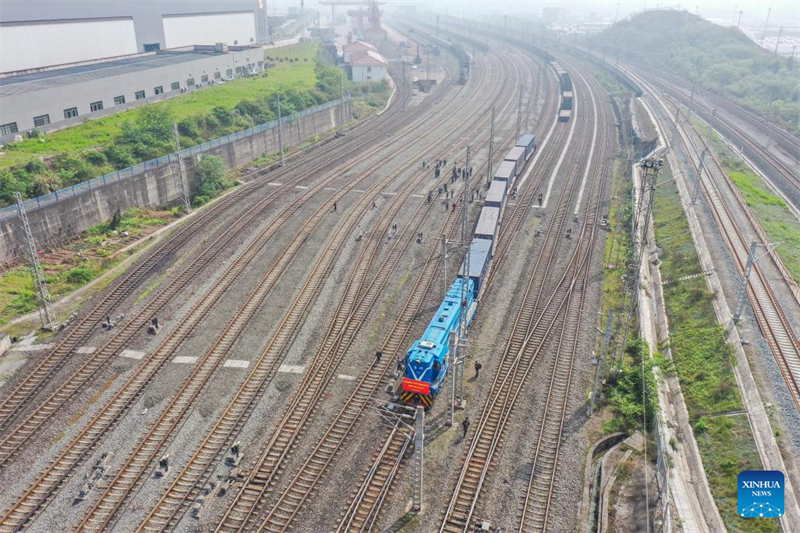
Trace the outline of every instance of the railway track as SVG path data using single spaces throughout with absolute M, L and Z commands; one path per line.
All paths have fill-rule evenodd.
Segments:
M 546 282 L 555 271 L 558 253 L 557 249 L 570 208 L 578 192 L 577 169 L 591 163 L 585 159 L 590 136 L 588 130 L 580 135 L 577 153 L 582 155 L 575 158 L 543 245 L 516 316 L 510 337 L 504 348 L 499 367 L 469 445 L 457 482 L 440 527 L 439 532 L 466 532 L 471 526 L 479 496 L 502 442 L 507 426 L 522 393 L 530 371 L 552 333 L 565 328 L 566 312 L 578 292 L 588 272 L 595 222 L 592 217 L 585 219 L 579 242 L 567 263 L 560 278 L 549 286 L 555 287 L 548 297 L 544 287 Z M 559 387 L 568 391 L 568 383 L 564 387 L 559 380 Z M 596 183 L 593 179 L 590 188 L 595 189 Z M 578 113 L 577 103 L 573 121 Z M 598 116 L 587 112 L 585 116 Z M 595 203 L 601 196 L 597 193 Z
M 406 448 L 406 444 L 411 437 L 412 430 L 398 424 L 391 427 L 384 439 L 385 443 L 374 459 L 373 463 L 353 497 L 353 501 L 340 520 L 337 532 L 371 531 L 386 496 L 390 491 L 402 458 L 398 453 Z M 537 172 L 533 182 L 524 187 L 521 199 L 515 206 L 508 223 L 502 224 L 496 253 L 490 270 L 485 278 L 481 299 L 485 299 L 492 286 L 491 280 L 502 262 L 508 255 L 512 238 L 518 233 L 531 207 L 535 193 L 540 187 L 544 172 Z M 543 116 L 553 116 L 553 121 L 551 128 L 555 128 L 558 100 L 550 97 L 551 105 L 544 107 Z M 536 168 L 546 169 L 555 156 L 555 151 L 550 151 L 545 158 L 544 163 Z M 535 133 L 540 140 L 544 131 L 544 125 Z M 557 145 L 566 135 L 565 130 L 561 129 Z M 557 84 L 551 83 L 551 90 L 548 95 L 556 91 Z M 538 155 L 530 164 L 535 166 Z M 503 151 L 501 142 L 497 152 Z M 538 150 L 543 150 L 545 146 L 540 146 Z
M 259 529 L 273 532 L 284 531 L 291 527 L 301 507 L 319 483 L 334 457 L 351 433 L 388 372 L 392 362 L 402 353 L 412 326 L 426 295 L 432 290 L 437 268 L 435 258 L 437 249 L 433 246 L 424 270 L 410 293 L 402 311 L 381 347 L 381 352 L 386 354 L 386 364 L 378 365 L 367 370 L 340 411 L 290 482 L 267 513 Z M 403 427 L 397 426 L 390 431 L 391 435 L 379 455 L 380 461 L 372 473 L 384 482 L 389 481 L 398 470 L 400 460 L 408 445 L 409 434 Z M 387 484 L 377 491 L 362 485 L 363 491 L 356 497 L 376 503 L 384 498 L 389 493 Z M 371 518 L 362 516 L 358 511 L 360 506 L 356 506 L 353 513 L 347 519 L 351 527 Z M 451 234 L 460 215 L 458 209 L 449 220 L 446 226 L 446 233 Z M 503 144 L 515 134 L 511 131 L 495 151 L 500 153 Z M 372 505 L 371 520 L 375 517 L 380 506 Z M 477 173 L 481 172 L 482 164 Z
M 343 172 L 339 172 L 320 182 L 283 211 L 284 216 L 276 218 L 250 245 L 229 268 L 221 280 L 192 310 L 186 320 L 181 323 L 161 347 L 130 379 L 127 383 L 106 405 L 71 443 L 69 447 L 53 462 L 51 466 L 15 504 L 5 515 L 0 523 L 0 530 L 8 529 L 15 530 L 20 528 L 37 513 L 78 463 L 86 456 L 136 399 L 173 352 L 189 335 L 201 318 L 205 316 L 224 291 L 232 284 L 244 268 L 264 246 L 274 230 L 281 224 L 309 198 L 323 189 Z M 387 141 L 364 154 L 364 158 L 357 158 L 349 168 L 378 151 L 391 141 Z M 411 134 L 412 128 L 405 135 Z M 349 189 L 355 186 L 352 182 Z
M 268 445 L 241 490 L 223 518 L 218 530 L 231 531 L 249 528 L 257 510 L 263 505 L 264 498 L 274 482 L 280 465 L 286 460 L 295 445 L 297 437 L 317 407 L 317 402 L 323 393 L 348 347 L 354 339 L 365 313 L 356 313 L 360 321 L 348 321 L 337 337 L 329 332 L 321 350 L 314 359 L 313 367 L 307 371 L 303 382 Z M 380 379 L 378 370 L 383 366 L 384 371 L 394 360 L 393 352 L 388 348 L 383 352 L 386 356 L 383 365 L 377 364 L 374 380 L 374 386 L 378 385 Z M 469 117 L 458 122 L 462 125 L 466 123 Z M 455 215 L 450 213 L 447 220 L 452 220 Z M 389 270 L 382 270 L 384 276 L 388 276 Z M 424 272 L 433 267 L 426 264 Z M 412 239 L 414 234 L 409 234 L 407 239 Z
M 567 415 L 569 395 L 571 390 L 574 364 L 577 356 L 579 333 L 584 317 L 585 299 L 590 270 L 587 266 L 577 288 L 568 299 L 566 314 L 554 350 L 556 355 L 553 365 L 542 417 L 538 424 L 539 428 L 528 485 L 522 501 L 522 508 L 518 531 L 547 531 L 562 439 L 564 422 Z M 602 138 L 602 147 L 600 153 L 601 175 L 599 185 L 600 194 L 590 195 L 595 200 L 589 204 L 581 242 L 587 255 L 586 265 L 591 265 L 593 246 L 596 236 L 603 196 L 602 191 L 608 175 L 608 166 L 604 163 L 610 150 L 608 139 L 613 138 L 608 131 Z M 600 107 L 602 118 L 601 125 L 614 124 L 608 115 L 608 107 L 601 102 Z M 573 66 L 573 72 L 579 75 L 588 87 L 589 83 Z
M 179 393 L 135 451 L 96 503 L 79 528 L 85 530 L 98 530 L 106 527 L 127 496 L 137 485 L 146 468 L 156 457 L 183 418 L 199 392 L 232 344 L 228 343 L 222 350 L 204 356 L 198 368 L 193 390 Z M 261 391 L 269 378 L 273 377 L 281 361 L 332 268 L 336 257 L 359 220 L 368 210 L 381 191 L 418 160 L 424 154 L 420 153 L 411 157 L 408 163 L 385 177 L 359 200 L 324 248 L 324 252 L 263 354 L 260 363 L 254 372 L 266 369 L 266 373 L 253 380 L 247 380 L 242 388 L 252 390 L 256 384 Z M 360 254 L 360 259 L 348 285 L 354 285 L 365 277 L 368 266 L 374 263 L 379 243 L 384 239 L 382 229 L 387 229 L 402 204 L 429 174 L 423 171 L 409 182 L 395 198 L 389 208 L 383 211 L 381 219 Z M 253 395 L 235 399 L 229 406 L 229 415 L 219 419 L 225 431 L 242 423 L 238 417 L 245 411 L 235 408 L 252 404 Z M 191 465 L 195 470 L 210 453 L 212 447 L 219 451 L 219 433 L 198 451 L 199 459 Z M 340 306 L 338 316 L 352 314 L 352 299 L 345 297 Z M 380 292 L 379 286 L 372 293 L 372 304 Z M 236 320 L 246 322 L 250 318 L 237 316 Z M 320 215 L 327 214 L 328 208 L 321 208 Z M 342 314 L 341 306 L 348 310 Z

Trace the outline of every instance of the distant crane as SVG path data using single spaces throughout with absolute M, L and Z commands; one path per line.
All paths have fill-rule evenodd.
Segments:
M 360 9 L 354 10 L 348 10 L 347 14 L 357 20 L 357 26 L 362 33 L 364 30 L 364 19 L 368 20 L 370 27 L 369 29 L 373 31 L 382 32 L 381 23 L 381 12 L 378 6 L 386 3 L 375 0 L 324 0 L 319 2 L 320 5 L 329 5 L 331 8 L 331 26 L 335 25 L 335 11 L 337 7 L 356 6 Z

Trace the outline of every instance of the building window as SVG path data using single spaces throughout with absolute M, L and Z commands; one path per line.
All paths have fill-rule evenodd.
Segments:
M 78 116 L 78 111 L 76 107 L 72 107 L 74 108 L 65 109 L 64 112 L 64 118 L 66 119 L 73 118 Z
M 90 111 L 92 112 L 99 111 L 103 109 L 103 103 L 102 101 L 98 101 L 90 104 Z
M 145 91 L 141 90 L 143 91 L 137 91 L 135 92 L 135 96 L 136 100 L 144 99 L 145 97 Z
M 209 79 L 208 75 L 202 75 L 201 77 L 201 81 L 202 83 L 206 83 L 210 80 Z
M 234 40 L 234 45 L 238 45 L 238 40 Z
M 221 79 L 221 72 L 217 71 L 214 74 L 214 79 L 216 80 Z
M 370 73 L 372 72 L 372 68 L 371 67 L 367 67 L 367 72 Z
M 171 86 L 171 90 L 174 91 L 179 90 L 180 88 L 180 83 L 178 82 L 172 82 Z
M 226 72 L 226 77 L 232 77 L 233 75 L 233 70 L 231 69 L 227 69 Z
M 120 95 L 122 96 L 118 96 L 114 97 L 114 101 L 115 105 L 121 105 L 125 104 L 125 99 L 124 95 Z
M 154 88 L 154 94 L 157 95 L 163 94 L 163 86 L 159 86 Z
M 33 119 L 35 128 L 36 127 L 38 127 L 50 124 L 50 121 L 49 114 L 45 114 L 45 115 L 38 116 Z
M 188 79 L 187 80 L 187 86 L 191 87 L 195 85 L 195 81 L 194 78 L 190 78 Z
M 13 122 L 14 123 L 10 123 L 0 126 L 0 135 L 6 135 L 13 134 L 18 132 L 17 123 Z

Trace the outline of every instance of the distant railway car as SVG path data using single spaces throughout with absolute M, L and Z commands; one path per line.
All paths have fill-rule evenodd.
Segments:
M 484 206 L 481 211 L 475 231 L 474 236 L 477 239 L 486 239 L 493 243 L 497 235 L 497 230 L 499 226 L 500 210 L 499 208 L 495 207 Z
M 457 330 L 462 312 L 466 312 L 467 324 L 471 321 L 476 309 L 474 284 L 471 279 L 466 281 L 459 277 L 449 289 L 446 296 L 421 338 L 414 342 L 406 355 L 405 372 L 400 397 L 404 402 L 429 407 L 442 384 L 447 373 L 449 365 L 450 333 Z M 467 282 L 467 300 L 462 303 L 462 287 Z
M 490 241 L 483 239 L 474 239 L 471 244 L 469 250 L 469 265 L 466 271 L 474 286 L 476 298 L 480 293 L 484 279 L 492 258 L 491 245 Z M 467 259 L 466 255 L 459 271 L 459 277 L 463 278 L 464 276 Z
M 498 169 L 495 174 L 494 179 L 507 182 L 509 188 L 512 186 L 516 176 L 515 171 L 516 167 L 515 163 L 507 161 L 503 161 L 500 165 Z
M 517 141 L 516 146 L 525 148 L 526 156 L 528 160 L 535 150 L 536 147 L 535 136 L 530 134 L 523 134 Z
M 502 208 L 507 192 L 507 182 L 498 180 L 493 180 L 486 195 L 485 202 L 485 206 L 491 207 Z
M 559 113 L 558 117 L 558 121 L 561 122 L 568 122 L 571 116 L 571 110 L 561 110 Z
M 573 108 L 573 91 L 564 91 L 562 97 L 562 102 L 561 109 L 565 109 L 570 110 Z
M 559 76 L 560 87 L 562 91 L 572 91 L 572 84 L 570 76 L 568 72 L 562 71 Z
M 524 147 L 518 147 L 514 146 L 505 156 L 504 161 L 509 161 L 515 163 L 515 176 L 519 176 L 521 174 L 526 162 L 526 155 Z

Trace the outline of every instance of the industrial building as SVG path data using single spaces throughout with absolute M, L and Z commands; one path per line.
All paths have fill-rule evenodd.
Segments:
M 226 47 L 221 44 L 217 46 L 196 46 L 169 52 L 152 52 L 114 61 L 100 62 L 3 78 L 0 78 L 0 141 L 12 141 L 17 134 L 37 127 L 47 132 L 79 123 L 86 119 L 116 112 L 150 101 L 167 98 L 173 95 L 261 71 L 264 67 L 262 47 Z
M 342 54 L 344 63 L 348 66 L 349 74 L 351 79 L 356 82 L 378 81 L 382 80 L 388 76 L 387 68 L 388 64 L 385 59 L 376 49 L 374 45 L 364 41 L 359 41 L 344 45 Z
M 225 43 L 230 46 L 241 46 L 268 41 L 266 3 L 262 0 L 229 0 L 225 2 L 139 1 L 106 0 L 100 1 L 70 1 L 48 0 L 30 1 L 4 0 L 0 16 L 0 73 L 15 73 L 55 66 L 67 66 L 81 62 L 113 58 L 139 53 L 200 44 Z

